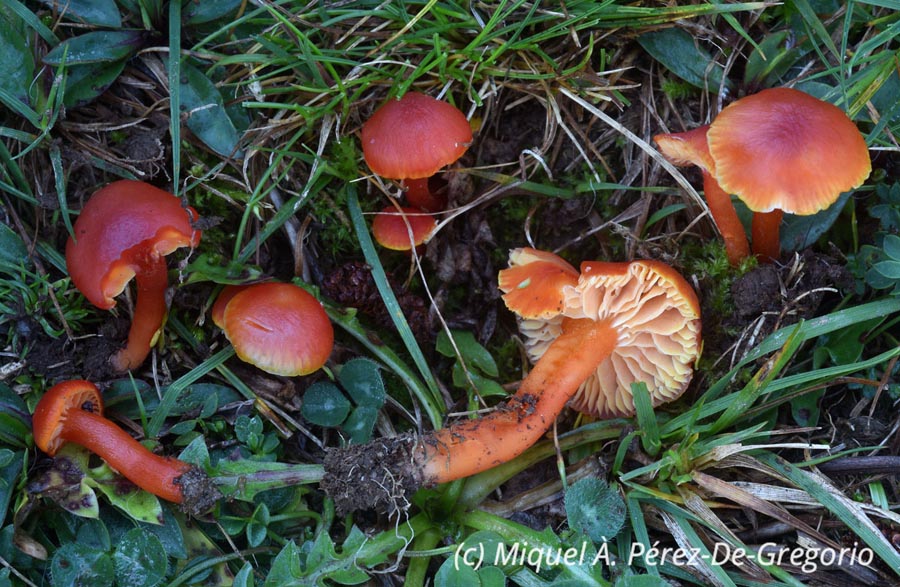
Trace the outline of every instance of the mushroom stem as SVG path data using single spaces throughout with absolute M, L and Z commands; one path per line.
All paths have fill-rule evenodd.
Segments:
M 430 177 L 425 178 L 407 179 L 402 180 L 405 188 L 405 196 L 407 201 L 410 205 L 421 209 L 427 212 L 438 212 L 444 209 L 446 205 L 446 199 L 432 192 L 429 185 Z
M 68 411 L 60 436 L 63 440 L 83 446 L 102 458 L 113 468 L 140 488 L 171 502 L 182 503 L 184 498 L 178 479 L 191 469 L 191 465 L 181 460 L 159 456 L 150 451 L 122 429 L 101 415 L 84 409 L 75 408 Z
M 761 263 L 771 263 L 780 257 L 780 226 L 783 216 L 783 211 L 777 208 L 769 212 L 758 212 L 753 215 L 751 230 L 753 252 Z
M 167 268 L 164 258 L 153 252 L 142 254 L 137 263 L 140 266 L 135 268 L 135 279 L 137 296 L 126 346 L 111 357 L 110 362 L 117 371 L 128 371 L 141 365 L 149 353 L 152 346 L 155 342 L 164 321 L 167 311 L 165 296 L 168 285 Z
M 448 482 L 475 474 L 513 459 L 532 445 L 545 433 L 580 386 L 615 349 L 617 342 L 617 335 L 609 320 L 569 319 L 563 323 L 563 332 L 552 343 L 509 401 L 484 418 L 460 421 L 419 440 L 419 454 L 425 484 Z
M 731 265 L 735 266 L 750 254 L 750 249 L 744 228 L 738 217 L 730 196 L 721 187 L 715 178 L 703 168 L 704 194 L 712 217 L 723 238 L 728 259 Z

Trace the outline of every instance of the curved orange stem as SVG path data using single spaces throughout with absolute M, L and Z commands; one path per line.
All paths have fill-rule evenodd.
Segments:
M 735 266 L 743 259 L 750 255 L 749 243 L 743 226 L 737 214 L 730 197 L 719 185 L 715 178 L 704 169 L 702 172 L 704 184 L 704 194 L 712 217 L 723 238 L 728 259 L 731 265 Z
M 513 459 L 535 443 L 549 428 L 579 387 L 613 351 L 617 343 L 617 334 L 609 322 L 581 319 L 565 321 L 562 333 L 550 346 L 508 402 L 483 418 L 460 421 L 423 438 L 418 442 L 425 483 L 447 482 L 472 475 Z
M 182 503 L 184 498 L 181 486 L 175 481 L 191 469 L 191 464 L 177 459 L 164 457 L 154 454 L 126 432 L 101 415 L 82 409 L 75 408 L 68 411 L 60 436 L 63 440 L 83 446 L 102 458 L 113 468 L 139 487 L 164 499 L 176 503 Z
M 780 243 L 780 226 L 783 216 L 783 211 L 778 208 L 769 212 L 758 212 L 753 215 L 751 230 L 753 252 L 762 263 L 770 263 L 779 258 L 781 250 Z
M 129 331 L 128 340 L 125 347 L 112 356 L 110 360 L 114 368 L 119 371 L 127 371 L 140 366 L 146 358 L 164 321 L 167 311 L 165 293 L 168 286 L 167 268 L 164 258 L 151 251 L 143 255 L 136 263 L 135 280 L 137 295 L 132 323 Z

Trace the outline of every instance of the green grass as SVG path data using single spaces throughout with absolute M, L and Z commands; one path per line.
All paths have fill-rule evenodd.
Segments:
M 68 585 L 80 580 L 100 585 L 331 585 L 376 581 L 386 570 L 406 585 L 502 584 L 663 585 L 660 577 L 697 585 L 805 585 L 802 569 L 766 560 L 750 528 L 777 520 L 790 528 L 771 540 L 797 550 L 808 539 L 822 547 L 852 544 L 871 551 L 876 581 L 895 581 L 900 558 L 887 539 L 900 524 L 897 489 L 877 475 L 826 478 L 815 464 L 860 453 L 897 458 L 889 409 L 897 395 L 899 290 L 888 276 L 900 209 L 889 179 L 897 162 L 900 12 L 895 2 L 682 3 L 678 6 L 578 0 L 566 3 L 488 2 L 221 3 L 222 19 L 194 19 L 193 5 L 157 0 L 92 5 L 123 24 L 72 24 L 90 2 L 74 2 L 65 16 L 37 1 L 9 0 L 0 11 L 0 45 L 24 64 L 0 82 L 0 323 L 6 330 L 0 355 L 0 585 Z M 398 520 L 365 513 L 339 516 L 321 489 L 323 449 L 343 446 L 338 430 L 315 427 L 301 417 L 302 391 L 358 356 L 379 364 L 391 396 L 377 418 L 375 437 L 440 428 L 471 403 L 432 342 L 414 338 L 384 269 L 430 303 L 435 324 L 472 331 L 498 364 L 501 385 L 517 380 L 525 367 L 513 318 L 500 301 L 473 301 L 472 291 L 484 276 L 493 280 L 510 248 L 530 245 L 558 252 L 570 261 L 651 257 L 671 263 L 699 288 L 709 322 L 734 313 L 731 283 L 753 267 L 729 268 L 696 188 L 697 177 L 662 160 L 649 138 L 657 132 L 685 130 L 709 121 L 723 104 L 752 91 L 793 84 L 845 109 L 856 121 L 875 155 L 875 173 L 811 247 L 849 270 L 851 284 L 835 292 L 811 315 L 794 322 L 792 299 L 768 318 L 775 331 L 705 326 L 708 344 L 690 390 L 678 402 L 653 409 L 644 401 L 636 418 L 594 422 L 567 413 L 557 422 L 556 437 L 542 440 L 516 459 L 467 479 L 418 492 Z M 106 376 L 100 383 L 116 421 L 158 449 L 205 467 L 226 496 L 209 515 L 191 521 L 175 508 L 132 493 L 116 500 L 115 477 L 77 449 L 55 464 L 33 446 L 29 416 L 43 391 L 59 379 L 87 376 L 85 352 L 109 315 L 90 306 L 72 285 L 65 268 L 64 247 L 81 204 L 98 186 L 120 177 L 147 179 L 183 197 L 209 222 L 198 250 L 170 262 L 174 309 L 154 358 L 126 378 Z M 474 121 L 475 143 L 459 166 L 454 203 L 429 247 L 412 260 L 389 255 L 371 243 L 367 220 L 397 186 L 369 174 L 357 139 L 362 122 L 384 101 L 409 91 L 421 91 L 454 103 Z M 376 288 L 399 334 L 375 324 L 365 315 L 323 299 L 339 343 L 325 372 L 292 380 L 270 376 L 241 363 L 207 314 L 221 284 L 269 278 L 301 282 L 315 293 L 324 275 L 350 260 L 372 266 Z M 577 479 L 600 475 L 627 511 L 622 528 L 606 542 L 589 540 L 570 527 L 561 496 Z M 509 560 L 477 570 L 455 566 L 460 545 L 530 544 L 533 550 L 579 549 L 586 541 L 598 564 L 561 564 L 539 570 L 534 561 Z M 94 62 L 42 67 L 42 56 L 87 32 L 115 32 L 119 27 L 146 31 L 124 62 L 101 49 Z M 712 555 L 717 544 L 757 557 L 757 571 L 726 561 L 697 568 L 631 554 L 657 545 Z M 163 137 L 165 170 L 156 171 L 121 153 L 141 131 Z M 86 67 L 92 80 L 110 79 L 109 89 L 80 104 Z M 883 428 L 877 439 L 849 434 L 861 413 Z M 67 354 L 52 371 L 36 358 L 52 344 Z M 508 513 L 543 500 L 550 502 L 513 521 Z M 436 269 L 448 262 L 460 263 L 446 282 Z M 67 461 L 78 469 L 74 486 L 63 473 Z M 736 352 L 727 343 L 754 340 Z M 76 496 L 97 509 L 72 506 Z

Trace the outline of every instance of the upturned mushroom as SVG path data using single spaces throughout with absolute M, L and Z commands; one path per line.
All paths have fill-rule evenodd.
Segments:
M 361 136 L 363 152 L 367 164 L 375 174 L 389 179 L 402 180 L 407 190 L 406 195 L 410 205 L 429 212 L 442 210 L 446 202 L 429 190 L 428 179 L 444 167 L 457 161 L 465 152 L 472 141 L 472 129 L 464 114 L 450 104 L 417 92 L 408 92 L 398 99 L 392 99 L 379 108 L 363 125 Z
M 136 368 L 145 360 L 162 327 L 167 312 L 166 293 L 168 282 L 165 256 L 182 247 L 196 247 L 202 234 L 191 225 L 197 214 L 193 209 L 183 207 L 179 199 L 168 192 L 139 181 L 121 180 L 110 184 L 95 193 L 84 206 L 74 225 L 74 236 L 69 238 L 66 247 L 66 265 L 75 287 L 95 306 L 108 311 L 116 305 L 115 297 L 121 293 L 131 279 L 135 279 L 137 296 L 126 346 L 111 357 L 110 362 L 117 371 L 124 371 Z
M 632 414 L 631 383 L 645 382 L 656 405 L 677 398 L 686 388 L 692 376 L 692 367 L 700 351 L 700 320 L 698 299 L 689 284 L 675 271 L 661 262 L 639 261 L 628 263 L 585 262 L 576 283 L 572 283 L 572 267 L 550 253 L 526 249 L 512 252 L 513 267 L 499 274 L 511 308 L 526 308 L 527 320 L 559 321 L 551 325 L 534 366 L 513 396 L 485 417 L 461 421 L 416 439 L 378 448 L 382 460 L 398 462 L 384 464 L 392 479 L 407 490 L 470 476 L 515 458 L 545 434 L 570 399 L 577 408 L 604 417 Z M 354 470 L 354 460 L 335 450 L 326 456 L 326 477 L 323 483 L 333 496 L 339 495 L 347 479 L 341 479 L 342 471 Z M 375 484 L 386 481 L 377 477 L 382 472 L 370 466 L 367 473 Z M 339 502 L 341 508 L 351 508 L 354 504 Z
M 314 372 L 324 365 L 331 353 L 334 341 L 333 327 L 321 303 L 299 286 L 289 283 L 267 282 L 257 284 L 226 287 L 220 294 L 212 310 L 212 319 L 222 330 L 233 346 L 239 358 L 271 374 L 290 376 L 304 375 Z
M 740 247 L 729 248 L 729 241 L 747 241 L 743 229 L 729 218 L 733 212 L 714 210 L 713 201 L 720 201 L 722 192 L 731 208 L 727 194 L 735 194 L 754 212 L 751 230 L 753 252 L 765 263 L 780 256 L 780 226 L 784 212 L 801 215 L 811 215 L 832 205 L 842 193 L 860 186 L 871 173 L 871 164 L 865 140 L 855 125 L 841 109 L 798 90 L 787 88 L 773 88 L 742 98 L 725 107 L 711 125 L 683 133 L 657 135 L 654 139 L 664 154 L 678 164 L 692 163 L 701 167 L 711 212 L 725 240 L 731 263 L 735 264 L 745 255 Z
M 36 406 L 33 416 L 33 431 L 35 442 L 39 449 L 53 457 L 66 442 L 83 446 L 103 459 L 114 469 L 137 486 L 165 500 L 183 505 L 191 513 L 198 514 L 212 506 L 220 495 L 200 469 L 184 461 L 154 454 L 123 430 L 104 417 L 102 397 L 94 384 L 85 380 L 69 380 L 57 384 L 44 393 Z

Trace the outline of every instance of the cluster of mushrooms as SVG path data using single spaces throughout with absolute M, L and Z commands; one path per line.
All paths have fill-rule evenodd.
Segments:
M 389 454 L 382 454 L 385 465 L 364 473 L 377 483 L 405 476 L 408 490 L 469 476 L 514 458 L 543 436 L 566 405 L 603 419 L 633 415 L 632 384 L 645 382 L 655 405 L 675 399 L 688 387 L 701 346 L 700 306 L 692 287 L 672 268 L 658 261 L 584 262 L 579 271 L 555 254 L 528 248 L 511 250 L 508 267 L 498 274 L 505 305 L 516 315 L 533 368 L 507 402 L 482 418 L 459 421 L 402 445 L 402 472 Z M 727 106 L 711 124 L 685 132 L 654 137 L 664 155 L 677 164 L 699 166 L 711 215 L 723 237 L 730 262 L 736 264 L 751 254 L 750 243 L 729 196 L 739 196 L 754 214 L 751 230 L 753 252 L 765 263 L 778 258 L 782 213 L 811 214 L 830 206 L 842 192 L 859 186 L 872 171 L 866 144 L 856 127 L 840 109 L 797 90 L 781 88 L 750 95 Z M 172 194 L 141 182 L 122 180 L 102 188 L 85 204 L 66 247 L 67 267 L 75 286 L 98 308 L 109 309 L 133 277 L 137 295 L 127 343 L 109 361 L 120 373 L 140 367 L 158 338 L 167 315 L 167 255 L 182 247 L 197 247 L 202 234 L 195 227 L 197 213 Z M 389 207 L 375 215 L 372 228 L 376 240 L 389 249 L 409 250 L 429 239 L 436 225 L 433 214 L 446 206 L 446 197 L 432 189 L 431 177 L 460 158 L 473 140 L 467 117 L 450 104 L 412 91 L 378 109 L 361 130 L 365 161 L 376 175 L 399 181 L 408 205 Z M 296 284 L 271 282 L 225 287 L 212 307 L 212 316 L 241 359 L 279 376 L 307 375 L 325 365 L 335 340 L 332 326 L 318 299 Z M 102 397 L 92 382 L 77 380 L 59 383 L 41 397 L 33 418 L 35 443 L 52 456 L 65 441 L 85 446 L 141 488 L 177 504 L 197 498 L 185 495 L 185 476 L 203 473 L 177 459 L 155 455 L 102 415 Z M 325 490 L 360 484 L 359 473 L 350 479 L 353 455 L 337 450 L 326 456 Z M 211 507 L 215 499 L 208 496 L 190 511 Z M 419 163 L 411 164 L 409 154 L 416 152 Z

